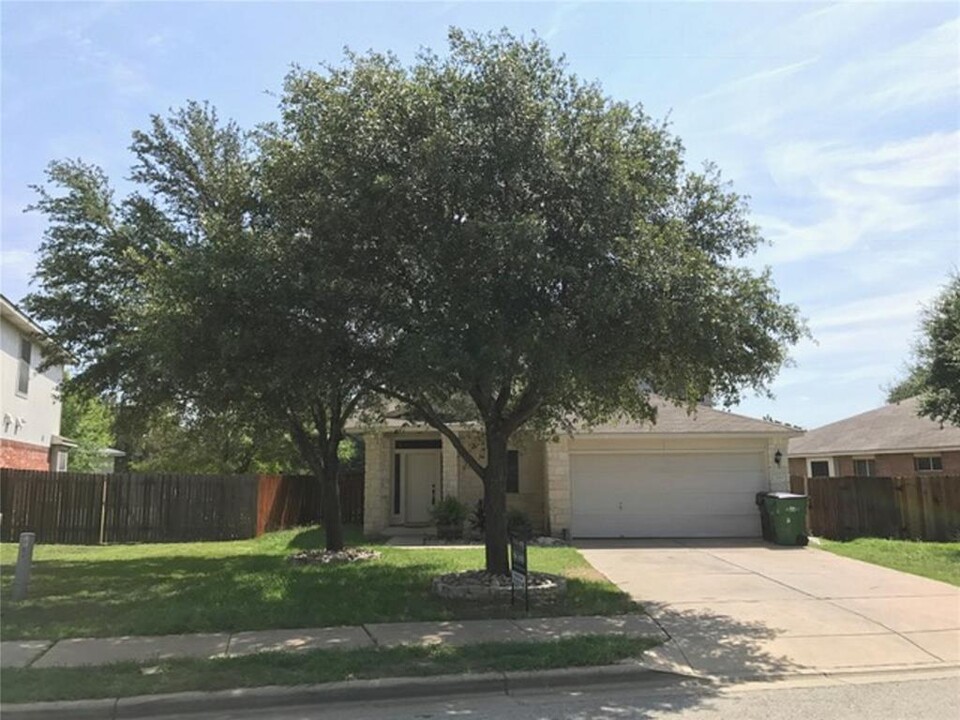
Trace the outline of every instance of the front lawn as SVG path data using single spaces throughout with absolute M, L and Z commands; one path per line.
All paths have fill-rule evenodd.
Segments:
M 871 538 L 860 538 L 844 542 L 822 540 L 822 548 L 837 554 L 960 586 L 960 542 L 947 543 Z
M 136 664 L 128 663 L 92 668 L 5 669 L 0 677 L 0 690 L 5 704 L 50 700 L 72 700 L 84 698 L 106 698 L 197 690 L 209 691 L 254 686 L 311 684 L 351 679 L 528 670 L 611 664 L 640 655 L 659 642 L 654 639 L 607 635 L 598 635 L 543 642 L 491 643 L 463 646 L 402 647 L 352 650 L 321 650 L 304 653 L 265 653 L 243 657 L 207 660 L 187 659 L 165 661 L 153 667 L 150 674 L 144 674 Z
M 0 545 L 1 639 L 56 639 L 70 637 L 94 637 L 350 625 L 377 622 L 522 616 L 522 607 L 511 608 L 508 602 L 485 606 L 463 601 L 443 601 L 429 594 L 430 581 L 436 574 L 483 567 L 483 549 L 412 549 L 373 545 L 384 555 L 378 560 L 335 566 L 292 566 L 287 555 L 299 549 L 323 547 L 320 528 L 304 528 L 268 534 L 256 539 L 242 541 L 106 546 L 37 545 L 29 599 L 17 606 L 8 601 L 17 547 L 11 544 Z M 555 605 L 532 604 L 530 615 L 617 614 L 637 610 L 631 599 L 597 573 L 574 548 L 529 548 L 530 570 L 564 574 L 568 579 L 568 598 Z M 347 534 L 351 545 L 364 542 L 355 528 Z

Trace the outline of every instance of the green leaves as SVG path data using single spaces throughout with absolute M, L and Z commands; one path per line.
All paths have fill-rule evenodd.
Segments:
M 908 376 L 888 390 L 888 402 L 897 402 L 915 396 L 919 397 L 920 414 L 942 423 L 960 425 L 960 274 L 954 272 L 937 297 L 924 311 L 920 328 L 920 336 L 914 351 L 915 361 L 908 370 Z

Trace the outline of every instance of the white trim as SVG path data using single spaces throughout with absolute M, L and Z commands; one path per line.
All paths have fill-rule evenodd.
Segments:
M 949 452 L 960 452 L 960 445 L 947 445 L 949 446 L 885 449 L 843 450 L 830 451 L 829 457 L 861 457 L 885 455 L 894 455 L 939 454 Z M 790 456 L 796 458 L 807 457 L 824 458 L 829 456 L 821 452 L 814 454 L 808 452 L 790 450 Z
M 807 477 L 813 477 L 812 466 L 813 462 L 828 462 L 828 477 L 837 477 L 834 459 L 832 456 L 814 456 L 806 458 L 806 463 Z
M 391 442 L 390 469 L 390 494 L 389 501 L 391 524 L 396 523 L 402 525 L 407 522 L 407 474 L 406 455 L 429 454 L 436 455 L 439 461 L 439 491 L 436 496 L 439 501 L 443 496 L 443 482 L 442 469 L 443 465 L 442 448 L 396 448 Z M 400 512 L 395 514 L 394 509 L 397 505 L 394 495 L 396 487 L 394 475 L 396 468 L 395 455 L 401 455 L 399 486 L 401 494 L 399 504 Z
M 856 477 L 876 477 L 876 458 L 872 456 L 853 456 L 851 459 L 853 474 Z M 864 462 L 873 463 L 872 472 L 866 475 L 858 475 L 856 465 L 859 462 Z
M 766 450 L 758 451 L 754 448 L 747 449 L 731 447 L 713 449 L 709 448 L 638 448 L 628 449 L 614 448 L 592 449 L 571 449 L 568 455 L 600 455 L 605 454 L 628 455 L 660 455 L 715 454 L 737 454 L 746 455 L 757 454 L 765 457 Z

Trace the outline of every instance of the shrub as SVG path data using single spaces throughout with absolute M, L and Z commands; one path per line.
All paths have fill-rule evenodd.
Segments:
M 463 524 L 467 517 L 468 511 L 468 507 L 453 496 L 446 496 L 438 503 L 431 508 L 431 515 L 437 526 L 454 527 L 462 528 Z
M 507 524 L 508 534 L 528 540 L 533 536 L 533 528 L 532 523 L 528 515 L 524 512 L 518 509 L 511 509 L 507 511 Z
M 483 500 L 481 499 L 476 502 L 476 504 L 470 516 L 470 525 L 473 530 L 482 536 L 485 531 L 485 514 Z
M 528 515 L 520 509 L 509 509 L 506 514 L 508 535 L 515 535 L 524 539 L 530 539 L 534 535 L 532 523 Z M 485 531 L 485 513 L 482 498 L 476 504 L 470 516 L 470 525 L 472 529 L 482 535 Z

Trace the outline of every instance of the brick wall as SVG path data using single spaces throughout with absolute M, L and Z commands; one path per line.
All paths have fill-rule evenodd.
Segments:
M 46 471 L 50 470 L 50 451 L 47 447 L 9 440 L 0 440 L 0 467 L 27 470 L 37 470 Z
M 876 476 L 885 477 L 915 476 L 914 455 L 921 455 L 925 453 L 888 453 L 874 455 Z M 946 451 L 932 454 L 938 454 L 942 457 L 943 475 L 960 475 L 960 451 Z M 834 476 L 849 477 L 854 476 L 853 459 L 862 455 L 834 456 Z M 807 476 L 806 458 L 800 457 L 790 457 L 790 475 Z M 863 458 L 870 455 L 864 453 Z

